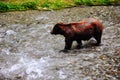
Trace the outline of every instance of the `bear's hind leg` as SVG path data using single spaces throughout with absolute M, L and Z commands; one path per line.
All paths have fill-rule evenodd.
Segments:
M 97 34 L 99 35 L 94 35 L 95 40 L 96 38 L 97 43 L 94 45 L 99 46 L 101 43 L 101 39 L 102 33 Z
M 82 44 L 81 40 L 76 40 L 78 44 L 77 43 L 76 49 L 78 49 L 82 48 Z

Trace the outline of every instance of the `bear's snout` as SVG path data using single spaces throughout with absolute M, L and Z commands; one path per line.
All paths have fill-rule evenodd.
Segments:
M 53 34 L 53 31 L 51 31 L 50 34 Z
M 50 34 L 52 34 L 52 35 L 56 33 L 53 31 L 51 31 Z

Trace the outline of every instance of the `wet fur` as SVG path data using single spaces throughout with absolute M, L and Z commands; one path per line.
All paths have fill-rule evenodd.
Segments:
M 54 35 L 60 34 L 64 36 L 65 38 L 65 47 L 63 51 L 70 50 L 72 45 L 73 40 L 74 41 L 77 41 L 78 45 L 77 47 L 78 49 L 80 48 L 82 44 L 81 40 L 88 40 L 92 37 L 93 37 L 95 38 L 97 42 L 96 45 L 99 45 L 101 43 L 101 39 L 103 28 L 102 23 L 98 20 L 94 18 L 88 18 L 90 19 L 86 19 L 76 23 L 71 23 L 67 24 L 61 23 L 57 23 L 54 27 L 51 33 L 52 34 L 56 34 Z

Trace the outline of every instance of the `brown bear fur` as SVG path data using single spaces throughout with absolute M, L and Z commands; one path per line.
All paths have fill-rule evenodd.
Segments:
M 65 47 L 63 51 L 68 50 L 70 50 L 72 45 L 73 40 L 74 41 L 77 41 L 78 45 L 77 48 L 81 48 L 80 47 L 82 44 L 81 40 L 88 40 L 92 37 L 93 37 L 95 38 L 97 42 L 96 45 L 99 45 L 101 43 L 101 39 L 103 28 L 103 27 L 102 23 L 98 20 L 94 18 L 89 18 L 87 19 L 86 19 L 76 23 L 71 23 L 67 24 L 61 23 L 57 23 L 54 27 L 51 33 L 52 34 L 56 34 L 54 35 L 60 34 L 64 36 L 65 38 Z

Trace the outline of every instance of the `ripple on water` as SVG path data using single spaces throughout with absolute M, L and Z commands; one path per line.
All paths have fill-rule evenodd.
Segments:
M 21 57 L 16 64 L 13 65 L 7 69 L 2 69 L 3 72 L 8 76 L 14 75 L 12 76 L 17 75 L 18 75 L 22 77 L 26 75 L 27 77 L 26 76 L 27 80 L 30 80 L 35 79 L 39 77 L 40 78 L 44 77 L 44 75 L 42 73 L 48 69 L 47 67 L 49 66 L 49 62 L 47 62 L 51 59 L 48 57 L 43 57 L 37 60 L 33 59 L 31 59 L 26 56 L 27 57 Z

